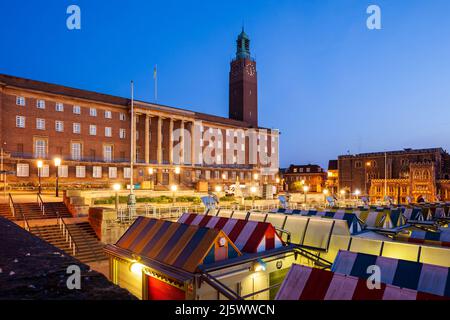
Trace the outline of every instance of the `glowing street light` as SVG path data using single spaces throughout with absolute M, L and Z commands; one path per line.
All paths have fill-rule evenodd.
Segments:
M 118 183 L 116 183 L 113 185 L 113 189 L 115 192 L 115 206 L 116 212 L 117 212 L 119 204 L 119 200 L 118 191 L 120 191 L 121 187 L 122 186 Z
M 59 195 L 59 168 L 61 164 L 61 158 L 57 158 L 59 157 L 55 158 L 54 159 L 54 164 L 56 168 L 56 187 L 55 194 L 57 198 Z
M 259 174 L 258 173 L 254 173 L 253 177 L 255 181 L 259 179 Z
M 307 193 L 309 190 L 309 186 L 305 185 L 304 187 L 303 185 L 304 197 L 304 201 L 306 205 L 307 202 Z
M 178 189 L 177 185 L 171 185 L 171 186 L 170 188 L 173 193 L 173 206 L 175 203 L 175 198 L 176 200 L 175 195 L 177 194 L 175 194 Z
M 361 194 L 361 191 L 358 189 L 356 189 L 354 193 L 357 197 Z
M 370 169 L 372 164 L 370 163 L 372 162 L 368 161 L 365 163 L 364 172 L 365 177 L 364 186 L 364 191 L 366 195 L 367 193 L 368 176 L 367 169 Z
M 180 180 L 181 174 L 180 176 L 181 168 L 178 166 L 176 166 L 174 170 L 175 173 L 178 177 L 178 184 L 180 184 Z
M 39 185 L 38 194 L 41 194 L 41 170 L 43 166 L 43 162 L 42 160 L 38 160 L 37 162 L 38 174 L 38 183 Z
M 323 192 L 324 195 L 328 195 L 329 191 L 328 189 L 324 189 Z
M 216 185 L 218 186 L 215 186 L 215 191 L 217 192 L 221 192 L 222 191 L 222 187 L 220 185 Z
M 222 173 L 222 179 L 225 180 L 226 180 L 226 176 L 227 177 L 225 173 Z

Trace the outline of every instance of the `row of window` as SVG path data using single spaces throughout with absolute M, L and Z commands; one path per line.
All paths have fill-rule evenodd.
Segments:
M 29 177 L 29 164 L 19 163 L 21 164 L 17 164 L 17 177 Z M 86 178 L 86 166 L 75 166 L 75 178 Z M 103 168 L 100 166 L 92 166 L 92 178 L 102 178 L 103 174 Z M 62 165 L 58 167 L 58 176 L 64 178 L 70 177 L 69 176 L 68 172 L 70 168 L 66 165 Z M 108 178 L 113 179 L 118 178 L 118 167 L 108 167 Z M 36 174 L 42 177 L 49 177 L 49 165 L 43 165 L 41 169 Z M 123 178 L 128 179 L 131 175 L 131 170 L 128 166 L 123 169 Z
M 36 118 L 36 129 L 41 130 L 46 130 L 46 120 L 41 118 Z M 26 123 L 26 118 L 23 116 L 16 116 L 16 127 L 21 128 L 25 128 L 26 126 L 25 121 Z M 55 130 L 58 132 L 64 132 L 64 122 L 56 120 L 55 123 Z M 81 134 L 81 123 L 73 123 L 72 128 L 72 132 L 75 134 Z M 89 125 L 89 135 L 97 135 L 97 125 Z M 104 133 L 105 137 L 112 137 L 112 127 L 104 127 Z M 121 128 L 119 131 L 119 136 L 122 140 L 126 138 L 126 129 Z
M 17 96 L 16 99 L 16 105 L 22 106 L 26 106 L 26 101 L 25 97 L 21 96 Z M 45 109 L 46 107 L 46 101 L 41 99 L 37 99 L 39 100 L 36 100 L 36 107 L 39 109 Z M 62 103 L 57 102 L 55 105 L 55 111 L 59 112 L 63 112 L 64 110 L 64 104 Z M 78 105 L 74 105 L 72 108 L 73 114 L 81 115 L 81 107 Z M 97 109 L 93 107 L 89 108 L 89 115 L 93 117 L 97 117 Z M 104 118 L 108 119 L 112 119 L 112 111 L 108 110 L 104 110 Z M 127 120 L 126 119 L 126 114 L 124 113 L 119 113 L 119 119 L 123 121 Z
M 226 180 L 229 179 L 235 180 L 237 177 L 237 171 L 228 172 L 226 171 L 220 175 L 220 171 L 213 171 L 205 170 L 203 175 L 201 170 L 196 170 L 195 175 L 196 179 L 204 178 L 207 180 L 213 179 L 217 180 L 222 179 Z M 17 177 L 29 177 L 30 173 L 30 165 L 25 163 L 19 163 L 17 166 Z M 69 165 L 60 165 L 58 168 L 58 177 L 65 178 L 69 177 Z M 80 166 L 75 166 L 75 178 L 86 178 L 86 166 Z M 92 166 L 92 178 L 103 178 L 103 166 Z M 49 165 L 43 165 L 40 171 L 36 172 L 38 176 L 45 178 L 50 176 L 49 169 Z M 108 167 L 108 178 L 113 179 L 118 178 L 118 167 Z M 240 180 L 242 181 L 246 178 L 250 180 L 252 179 L 252 173 L 250 172 L 245 173 L 241 171 L 239 175 Z M 125 167 L 123 170 L 123 179 L 129 179 L 131 175 L 131 168 Z M 186 171 L 186 177 L 190 176 L 190 172 Z
M 34 157 L 39 158 L 46 159 L 47 157 L 48 143 L 47 139 L 42 138 L 38 138 L 34 140 Z M 71 142 L 71 159 L 77 161 L 82 159 L 82 142 Z M 109 162 L 113 160 L 113 145 L 103 145 L 103 160 Z
M 301 168 L 293 168 L 293 172 L 295 173 L 299 172 L 302 173 L 304 172 L 304 168 L 300 167 Z M 306 173 L 310 173 L 311 172 L 311 168 L 310 167 L 306 167 L 305 170 Z M 321 170 L 322 169 L 319 169 L 319 173 Z M 267 147 L 265 148 L 267 149 Z M 265 151 L 267 152 L 267 150 Z

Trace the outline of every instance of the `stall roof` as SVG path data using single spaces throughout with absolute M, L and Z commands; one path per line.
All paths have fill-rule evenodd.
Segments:
M 436 232 L 420 230 L 412 230 L 410 231 L 406 231 L 405 233 L 401 233 L 397 234 L 394 238 L 396 240 L 409 242 L 414 243 L 432 245 L 446 247 L 450 247 L 450 232 L 442 232 L 444 231 Z
M 349 228 L 350 234 L 357 234 L 363 230 L 363 224 L 361 220 L 357 216 L 355 213 L 348 213 L 343 210 L 333 211 L 328 211 L 306 210 L 302 210 L 299 214 L 306 216 L 312 216 L 332 219 L 341 220 L 345 220 Z
M 224 232 L 215 229 L 161 220 L 150 218 L 138 217 L 116 244 L 117 247 L 127 250 L 135 254 L 190 272 L 195 272 L 199 265 L 241 255 L 241 253 Z M 219 243 L 229 250 L 221 253 L 214 252 L 214 246 Z M 225 244 L 218 239 L 225 238 Z
M 388 284 L 381 284 L 380 289 L 368 289 L 365 279 L 315 268 L 308 267 L 296 264 L 293 264 L 282 284 L 279 291 L 276 296 L 275 300 L 437 300 L 445 298 L 431 294 L 417 291 Z
M 369 266 L 375 265 L 380 267 L 381 275 L 381 282 L 387 284 L 437 295 L 442 296 L 450 297 L 450 268 L 446 267 L 404 260 L 389 258 L 381 256 L 372 255 L 347 251 L 339 251 L 331 270 L 336 273 L 367 279 L 372 274 L 367 272 Z
M 270 223 L 237 219 L 196 214 L 184 213 L 177 222 L 190 225 L 216 229 L 224 232 L 237 247 L 242 252 L 249 253 L 262 252 L 273 249 L 283 247 L 283 242 L 276 232 L 274 227 Z

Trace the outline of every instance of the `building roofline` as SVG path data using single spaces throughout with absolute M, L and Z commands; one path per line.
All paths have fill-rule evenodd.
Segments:
M 356 158 L 373 157 L 380 157 L 380 156 L 384 157 L 386 155 L 384 154 L 391 155 L 399 155 L 407 153 L 418 153 L 416 154 L 435 152 L 446 153 L 446 151 L 441 147 L 438 147 L 434 148 L 412 149 L 406 148 L 402 150 L 386 151 L 379 152 L 365 153 L 356 154 L 344 155 L 340 155 L 339 154 L 338 159 Z
M 37 91 L 49 94 L 63 95 L 72 98 L 76 98 L 125 107 L 129 107 L 131 104 L 131 99 L 119 96 L 101 93 L 89 90 L 81 89 L 57 84 L 20 77 L 0 73 L 0 86 L 15 87 L 23 89 Z M 193 111 L 187 109 L 139 100 L 135 100 L 135 106 L 153 109 L 165 112 L 172 112 L 193 117 L 202 120 L 210 122 L 239 127 L 252 128 L 250 124 L 246 122 L 209 114 Z M 258 126 L 254 129 L 259 129 L 274 130 L 268 128 Z

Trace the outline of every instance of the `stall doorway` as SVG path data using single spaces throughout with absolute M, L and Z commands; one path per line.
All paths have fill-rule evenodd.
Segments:
M 147 300 L 185 300 L 185 291 L 169 284 L 151 276 L 147 276 L 148 287 L 147 288 Z

